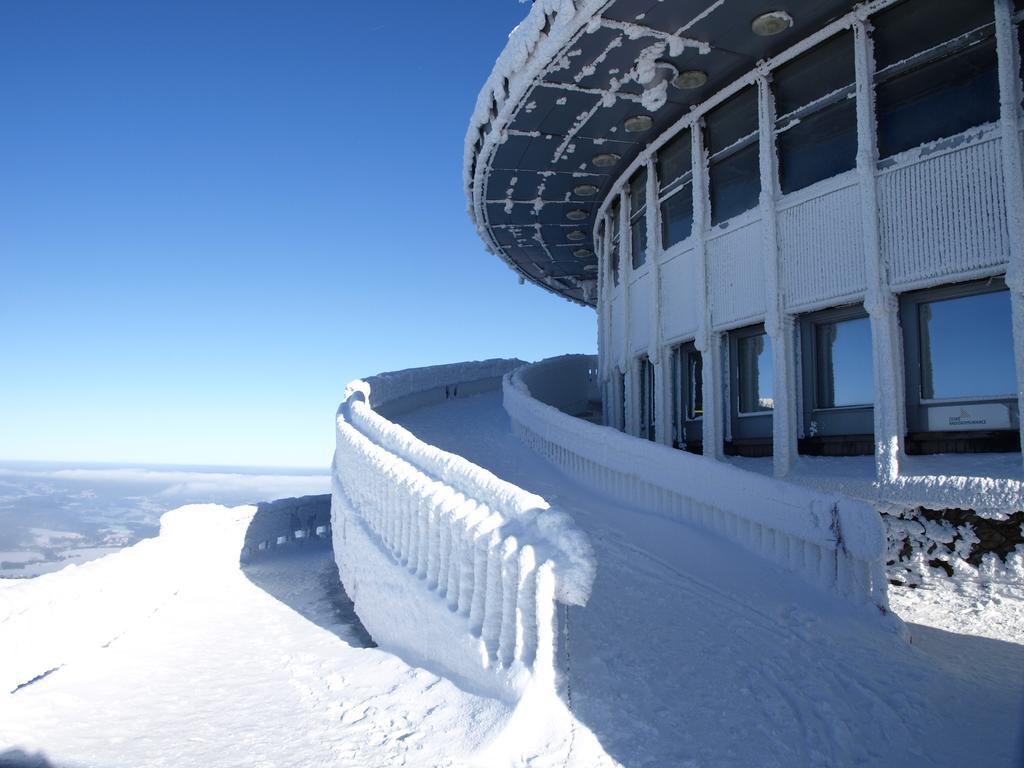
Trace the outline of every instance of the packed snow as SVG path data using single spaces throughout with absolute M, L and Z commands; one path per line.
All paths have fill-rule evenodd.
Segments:
M 977 621 L 969 616 L 961 622 L 937 599 L 893 598 L 907 623 L 910 643 L 897 631 L 712 534 L 680 522 L 607 500 L 566 479 L 515 440 L 496 392 L 415 411 L 402 418 L 402 423 L 423 439 L 464 456 L 568 511 L 591 538 L 598 559 L 598 574 L 588 606 L 568 609 L 563 658 L 569 707 L 577 723 L 591 731 L 603 753 L 574 752 L 566 765 L 594 765 L 606 758 L 627 765 L 789 766 L 798 765 L 1020 765 L 1024 755 L 1024 628 L 1019 594 L 1005 599 L 1016 607 L 999 612 L 1003 622 L 999 640 L 976 635 Z
M 369 645 L 340 584 L 327 540 L 296 543 L 260 553 L 242 568 L 238 559 L 250 527 L 262 528 L 260 507 L 184 507 L 163 517 L 160 536 L 106 558 L 32 580 L 0 581 L 0 657 L 3 661 L 4 692 L 0 697 L 0 765 L 30 764 L 29 757 L 57 766 L 323 766 L 461 765 L 506 722 L 508 709 L 495 700 L 466 693 L 447 680 Z M 290 528 L 289 506 L 276 505 L 282 534 Z

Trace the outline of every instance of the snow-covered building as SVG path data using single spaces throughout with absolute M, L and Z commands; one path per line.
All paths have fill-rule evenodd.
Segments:
M 605 423 L 635 436 L 789 479 L 841 489 L 890 509 L 971 510 L 1005 519 L 1021 508 L 1021 400 L 1024 395 L 1024 208 L 1022 173 L 1021 3 L 1010 0 L 788 0 L 542 0 L 515 31 L 481 94 L 466 138 L 465 180 L 471 216 L 485 243 L 524 279 L 598 311 L 599 354 L 596 371 Z

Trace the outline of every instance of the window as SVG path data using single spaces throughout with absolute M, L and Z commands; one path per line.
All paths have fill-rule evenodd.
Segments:
M 645 212 L 646 208 L 646 192 L 647 174 L 646 169 L 642 167 L 629 181 L 630 231 L 632 268 L 637 269 L 645 263 L 647 253 L 647 238 Z
M 645 438 L 652 441 L 656 439 L 655 420 L 655 382 L 654 367 L 645 355 L 639 359 L 638 372 L 639 376 L 640 414 L 640 437 Z
M 873 430 L 874 385 L 872 341 L 870 321 L 861 306 L 830 309 L 802 317 L 799 322 L 801 347 L 804 417 L 803 436 L 799 441 L 800 454 L 844 456 L 870 454 L 874 451 Z
M 702 453 L 703 407 L 702 389 L 703 383 L 702 356 L 692 342 L 673 348 L 673 364 L 675 385 L 674 392 L 675 413 L 674 418 L 674 446 L 696 453 Z
M 1010 297 L 1002 278 L 909 293 L 901 297 L 901 320 L 904 336 L 907 406 L 907 453 L 953 452 L 987 450 L 1019 450 L 1017 390 Z
M 725 221 L 756 206 L 761 189 L 758 144 L 758 117 L 756 88 L 749 87 L 708 113 L 706 120 L 707 147 L 709 155 L 709 188 L 712 225 Z
M 774 402 L 772 344 L 762 325 L 733 330 L 729 333 L 731 440 L 725 444 L 725 453 L 751 456 L 767 456 L 772 454 L 772 426 Z
M 787 194 L 854 168 L 856 163 L 857 141 L 853 34 L 847 31 L 825 41 L 798 58 L 778 68 L 774 73 L 773 84 L 777 113 L 776 130 L 781 192 Z
M 773 370 L 770 338 L 762 332 L 757 334 L 743 337 L 737 340 L 737 352 L 738 366 L 737 370 L 738 384 L 739 412 L 741 415 L 762 413 L 773 409 Z
M 876 93 L 879 155 L 884 158 L 938 139 L 958 134 L 975 126 L 999 120 L 997 58 L 994 37 L 993 3 L 974 0 L 944 0 L 939 10 L 933 0 L 907 0 L 874 16 L 876 61 Z
M 611 221 L 610 267 L 612 273 L 613 285 L 618 286 L 620 279 L 620 230 L 619 207 L 618 196 L 609 207 L 609 213 Z
M 690 237 L 693 226 L 692 165 L 692 151 L 690 130 L 684 130 L 663 147 L 658 153 L 657 168 L 659 183 L 659 197 L 661 208 L 661 226 L 662 248 L 666 249 Z

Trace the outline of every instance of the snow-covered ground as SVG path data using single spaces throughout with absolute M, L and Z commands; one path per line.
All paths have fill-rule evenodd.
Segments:
M 365 766 L 518 765 L 545 766 L 1020 766 L 1024 758 L 1024 626 L 1014 584 L 961 615 L 951 610 L 949 582 L 894 593 L 893 605 L 908 623 L 909 645 L 899 623 L 870 608 L 853 608 L 717 537 L 694 527 L 610 502 L 560 475 L 513 438 L 497 392 L 416 410 L 401 420 L 421 437 L 475 461 L 570 513 L 591 538 L 598 557 L 598 575 L 587 607 L 567 610 L 560 665 L 567 672 L 562 699 L 524 698 L 515 709 L 471 692 L 367 641 L 338 582 L 328 543 L 316 540 L 284 545 L 238 565 L 248 532 L 263 540 L 279 514 L 283 534 L 291 523 L 288 503 L 250 507 L 190 507 L 165 516 L 160 536 L 100 560 L 29 580 L 0 580 L 0 673 L 10 693 L 0 694 L 0 766 L 34 755 L 56 766 Z
M 564 661 L 572 712 L 594 735 L 610 757 L 626 765 L 761 766 L 844 765 L 1021 765 L 1024 760 L 1024 624 L 1020 589 L 992 599 L 977 613 L 950 612 L 946 584 L 901 594 L 892 602 L 908 622 L 911 645 L 880 618 L 848 607 L 714 535 L 684 524 L 609 502 L 562 476 L 512 438 L 497 392 L 419 410 L 404 417 L 401 422 L 425 440 L 461 454 L 569 512 L 589 534 L 597 552 L 598 576 L 587 607 L 569 610 Z
M 0 582 L 0 661 L 22 686 L 0 696 L 0 765 L 18 764 L 19 755 L 40 756 L 54 766 L 368 766 L 462 764 L 508 717 L 507 709 L 493 700 L 464 693 L 448 681 L 368 646 L 338 583 L 331 549 L 326 543 L 280 548 L 239 567 L 239 552 L 256 508 L 201 506 L 177 510 L 165 518 L 162 536 L 100 560 L 36 579 Z M 19 642 L 56 645 L 59 655 L 34 682 L 18 651 Z M 67 626 L 49 626 L 59 637 L 37 633 L 44 617 L 67 616 Z M 100 612 L 94 625 L 78 627 L 71 620 L 85 620 L 82 609 Z M 113 595 L 96 594 L 100 585 L 108 585 Z M 116 596 L 117 609 L 102 605 Z

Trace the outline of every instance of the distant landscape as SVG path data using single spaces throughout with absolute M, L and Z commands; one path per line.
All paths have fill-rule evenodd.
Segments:
M 29 578 L 94 559 L 157 534 L 162 513 L 189 503 L 216 503 L 231 506 L 287 497 L 330 492 L 328 469 L 264 468 L 5 462 L 0 464 L 0 578 Z

